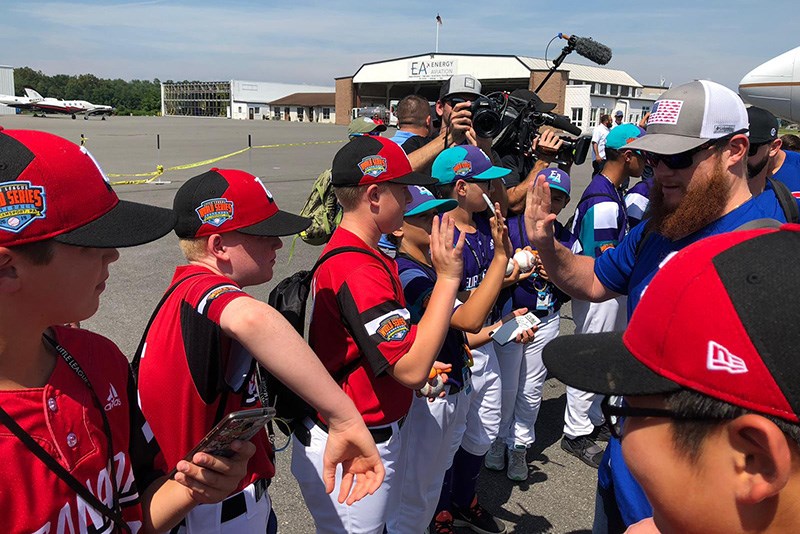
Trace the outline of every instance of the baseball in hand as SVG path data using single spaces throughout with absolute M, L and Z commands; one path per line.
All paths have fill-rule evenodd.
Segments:
M 505 272 L 505 276 L 510 276 L 512 273 L 514 269 L 514 260 L 513 258 L 509 258 Z
M 439 373 L 437 374 L 434 379 L 430 379 L 435 383 L 432 384 L 429 380 L 423 387 L 419 389 L 420 394 L 426 397 L 432 398 L 436 398 L 443 390 L 444 392 L 445 382 Z
M 521 250 L 514 254 L 513 259 L 519 264 L 521 272 L 529 272 L 533 268 L 534 262 L 534 255 L 530 251 L 526 250 Z

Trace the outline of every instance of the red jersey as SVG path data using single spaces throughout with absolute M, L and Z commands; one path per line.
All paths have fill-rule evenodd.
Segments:
M 188 265 L 176 268 L 172 284 L 184 279 L 166 300 L 147 332 L 139 366 L 138 389 L 141 408 L 162 450 L 166 469 L 171 469 L 201 440 L 223 415 L 238 410 L 260 406 L 255 377 L 255 360 L 239 343 L 225 335 L 219 324 L 221 314 L 226 305 L 238 298 L 252 298 L 227 277 L 216 274 L 204 267 Z M 266 431 L 261 431 L 252 440 L 258 449 L 248 464 L 248 473 L 240 485 L 239 490 L 258 479 L 274 477 L 274 467 L 269 459 L 270 450 Z
M 44 387 L 0 392 L 0 401 L 4 410 L 56 460 L 104 504 L 113 509 L 111 472 L 108 468 L 109 440 L 105 432 L 101 413 L 93 401 L 89 386 L 57 355 L 56 367 Z M 153 467 L 158 448 L 155 441 L 147 442 L 145 434 L 148 429 L 136 402 L 135 384 L 126 358 L 110 340 L 84 330 L 55 327 L 55 340 L 71 354 L 85 372 L 101 403 L 110 426 L 117 497 L 124 519 L 135 533 L 141 528 L 142 518 L 139 493 L 163 473 Z M 0 424 L 0 496 L 2 531 L 6 533 L 29 533 L 70 534 L 112 531 L 113 522 L 92 508 L 52 471 L 9 430 Z
M 416 326 L 411 325 L 395 262 L 370 247 L 354 234 L 339 226 L 322 253 L 344 246 L 364 248 L 379 256 L 380 260 L 361 253 L 342 253 L 327 260 L 316 271 L 312 285 L 313 305 L 309 330 L 309 343 L 330 373 L 335 376 L 343 367 L 357 360 L 361 363 L 340 382 L 344 391 L 353 401 L 368 426 L 386 425 L 406 416 L 412 400 L 412 391 L 387 374 L 387 370 L 410 350 L 416 335 Z

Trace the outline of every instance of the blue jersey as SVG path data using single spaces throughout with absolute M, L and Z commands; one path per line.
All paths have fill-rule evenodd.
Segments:
M 785 184 L 796 198 L 800 198 L 800 153 L 791 151 L 784 151 L 785 155 L 785 160 L 781 167 L 777 172 L 773 174 L 772 178 L 779 180 Z
M 554 285 L 532 277 L 530 277 L 503 291 L 498 301 L 503 303 L 503 314 L 507 313 L 514 309 L 526 308 L 540 317 L 544 317 L 559 310 L 568 297 Z M 509 238 L 514 249 L 528 247 L 535 249 L 531 244 L 525 231 L 524 214 L 517 214 L 508 218 L 506 222 L 509 229 Z M 563 245 L 569 248 L 573 241 L 571 233 L 556 220 L 555 225 L 555 238 Z M 505 303 L 510 298 L 510 306 Z
M 637 225 L 615 249 L 609 251 L 596 259 L 594 270 L 596 276 L 605 287 L 620 294 L 628 295 L 628 315 L 629 319 L 638 302 L 643 291 L 657 271 L 660 265 L 668 256 L 701 239 L 713 235 L 732 231 L 749 221 L 762 218 L 773 218 L 781 222 L 786 220 L 772 194 L 772 202 L 766 196 L 763 200 L 760 196 L 746 202 L 741 206 L 698 231 L 677 241 L 672 241 L 654 232 L 648 232 L 646 241 L 636 255 L 636 250 L 643 237 L 647 225 Z
M 662 264 L 670 255 L 703 238 L 735 230 L 749 221 L 764 218 L 772 218 L 782 222 L 787 221 L 771 190 L 767 195 L 763 194 L 746 202 L 736 209 L 691 235 L 676 241 L 672 241 L 654 232 L 646 232 L 646 224 L 636 225 L 616 249 L 609 251 L 596 259 L 594 273 L 605 287 L 618 293 L 628 295 L 628 317 L 630 318 L 644 291 Z M 652 515 L 652 510 L 641 488 L 631 476 L 624 462 L 619 443 L 611 439 L 603 457 L 598 473 L 599 493 L 602 499 L 615 498 L 626 526 Z M 646 235 L 646 242 L 639 244 Z M 636 248 L 641 247 L 637 255 Z
M 412 324 L 418 324 L 426 308 L 436 281 L 436 272 L 431 266 L 424 265 L 409 257 L 401 254 L 395 260 L 397 264 L 406 302 L 406 307 L 410 312 Z M 459 387 L 463 387 L 463 380 L 471 374 L 468 368 L 469 354 L 467 350 L 465 333 L 456 329 L 449 328 L 441 350 L 436 359 L 441 362 L 452 365 L 452 369 L 448 376 L 448 383 L 452 383 Z M 456 308 L 461 304 L 456 300 Z
M 483 213 L 474 213 L 473 220 L 477 232 L 467 233 L 463 250 L 464 268 L 460 291 L 475 289 L 483 279 L 494 256 L 494 244 L 491 234 L 491 227 L 488 219 Z M 456 243 L 461 233 L 456 227 L 454 237 Z
M 572 247 L 573 252 L 595 258 L 600 256 L 605 251 L 616 247 L 628 231 L 628 224 L 626 210 L 621 190 L 602 174 L 594 176 L 584 192 L 576 208 L 572 227 L 569 231 L 576 237 Z

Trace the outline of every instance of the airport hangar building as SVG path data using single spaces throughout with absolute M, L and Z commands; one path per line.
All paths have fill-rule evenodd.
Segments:
M 481 81 L 483 95 L 502 90 L 509 91 L 520 88 L 535 90 L 550 70 L 550 63 L 543 59 L 512 55 L 480 55 L 428 53 L 421 55 L 404 57 L 363 64 L 354 75 L 336 78 L 336 124 L 348 124 L 351 115 L 342 111 L 367 106 L 385 106 L 390 109 L 399 99 L 410 94 L 418 94 L 432 102 L 437 100 L 441 84 L 454 74 L 471 74 Z M 625 122 L 637 122 L 666 88 L 642 85 L 626 72 L 614 69 L 564 62 L 552 75 L 538 94 L 544 101 L 556 103 L 555 111 L 567 115 L 573 123 L 584 129 L 589 129 L 596 125 L 601 114 L 623 111 Z
M 336 118 L 334 107 L 334 87 L 293 84 L 233 80 L 225 81 L 161 82 L 161 116 L 191 116 L 224 117 L 242 120 L 260 120 L 264 119 L 315 122 L 334 122 Z

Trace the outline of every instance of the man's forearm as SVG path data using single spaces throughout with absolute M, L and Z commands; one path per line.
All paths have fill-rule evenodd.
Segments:
M 408 158 L 414 171 L 419 171 L 431 165 L 437 156 L 444 150 L 447 143 L 447 137 L 446 132 L 442 132 L 437 137 L 418 149 L 408 154 Z
M 569 249 L 554 240 L 554 247 L 546 247 L 538 249 L 539 256 L 550 280 L 554 284 L 565 293 L 574 298 L 594 302 L 601 302 L 617 296 L 616 292 L 611 291 L 601 284 L 594 272 L 595 260 L 591 257 L 575 254 Z

